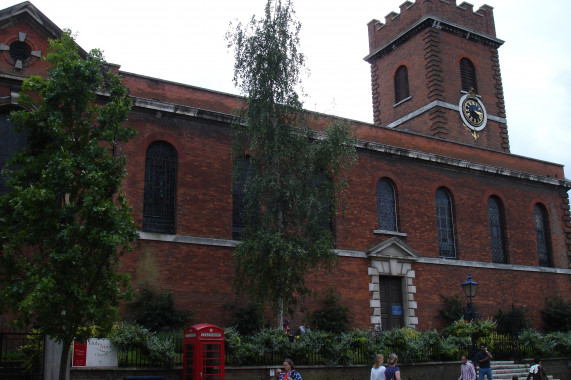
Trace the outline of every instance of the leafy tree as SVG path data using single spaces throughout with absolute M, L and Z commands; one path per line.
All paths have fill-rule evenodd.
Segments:
M 290 0 L 267 0 L 264 17 L 258 20 L 253 17 L 247 25 L 238 24 L 233 32 L 227 33 L 227 39 L 235 55 L 234 82 L 245 96 L 245 104 L 238 111 L 241 120 L 232 126 L 232 149 L 235 168 L 235 182 L 243 183 L 244 190 L 242 243 L 235 249 L 233 256 L 235 267 L 234 284 L 238 290 L 247 293 L 254 302 L 273 306 L 279 328 L 282 323 L 284 310 L 296 304 L 296 296 L 304 296 L 309 292 L 304 279 L 309 270 L 321 267 L 331 267 L 336 258 L 332 228 L 342 190 L 346 186 L 345 172 L 356 158 L 352 130 L 342 122 L 334 123 L 319 135 L 309 127 L 308 118 L 296 89 L 300 84 L 300 77 L 304 70 L 304 55 L 298 51 L 300 23 L 296 19 Z M 246 163 L 249 170 L 243 170 Z
M 556 295 L 545 300 L 545 308 L 541 312 L 541 318 L 542 316 L 544 330 L 548 332 L 563 331 L 561 332 L 571 331 L 571 302 L 565 302 L 560 295 Z
M 126 199 L 119 191 L 125 173 L 125 161 L 117 148 L 118 144 L 129 140 L 135 134 L 132 129 L 120 127 L 126 120 L 131 107 L 127 89 L 122 85 L 118 76 L 105 72 L 106 64 L 100 51 L 94 49 L 81 58 L 70 31 L 65 31 L 58 40 L 50 40 L 47 58 L 50 64 L 47 77 L 32 76 L 23 82 L 20 104 L 26 109 L 12 113 L 10 117 L 17 129 L 28 132 L 28 143 L 24 150 L 14 155 L 5 173 L 10 191 L 0 199 L 0 280 L 3 285 L 0 291 L 0 304 L 3 310 L 11 310 L 22 325 L 35 321 L 42 331 L 63 344 L 60 366 L 60 379 L 64 379 L 69 347 L 74 337 L 85 338 L 90 324 L 109 329 L 118 316 L 117 305 L 127 294 L 128 276 L 117 272 L 119 258 L 136 238 L 136 231 Z

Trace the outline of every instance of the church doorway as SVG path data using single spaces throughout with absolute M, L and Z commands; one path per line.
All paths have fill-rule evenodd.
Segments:
M 383 330 L 387 330 L 396 328 L 400 328 L 404 326 L 404 311 L 403 304 L 402 277 L 388 276 L 381 276 L 379 278 L 380 303 L 381 307 L 381 325 Z

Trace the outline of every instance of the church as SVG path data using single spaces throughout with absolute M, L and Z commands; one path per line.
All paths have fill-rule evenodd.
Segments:
M 445 326 L 438 312 L 444 308 L 444 297 L 465 296 L 461 286 L 469 277 L 480 284 L 474 301 L 480 318 L 492 318 L 497 311 L 524 306 L 533 327 L 540 328 L 545 299 L 556 294 L 571 301 L 571 223 L 568 193 L 571 187 L 562 165 L 511 154 L 498 51 L 504 42 L 496 36 L 492 7 L 485 5 L 476 10 L 468 3 L 456 4 L 456 0 L 405 0 L 398 10 L 368 24 L 369 51 L 364 58 L 370 66 L 374 123 L 349 121 L 356 130 L 358 159 L 349 175 L 345 213 L 334 226 L 338 262 L 331 272 L 312 274 L 307 284 L 319 295 L 332 288 L 351 312 L 354 328 L 373 330 L 407 327 L 422 330 Z M 191 311 L 196 321 L 227 327 L 233 316 L 228 306 L 239 302 L 232 285 L 233 271 L 231 256 L 239 241 L 241 227 L 233 191 L 229 128 L 241 99 L 231 94 L 122 71 L 118 63 L 108 67 L 121 75 L 134 103 L 127 124 L 139 132 L 130 142 L 119 147 L 127 157 L 127 177 L 123 185 L 140 235 L 134 250 L 122 257 L 122 269 L 132 275 L 134 288 L 150 283 L 157 291 L 172 291 L 178 308 Z M 47 39 L 58 38 L 63 31 L 29 1 L 0 10 L 0 166 L 27 141 L 12 130 L 8 112 L 18 109 L 18 95 L 22 82 L 31 75 L 46 75 Z M 297 312 L 289 318 L 294 326 L 303 324 L 303 313 Z M 315 298 L 308 303 L 310 312 L 321 306 Z M 318 114 L 315 127 L 331 116 Z M 0 179 L 0 192 L 7 191 Z

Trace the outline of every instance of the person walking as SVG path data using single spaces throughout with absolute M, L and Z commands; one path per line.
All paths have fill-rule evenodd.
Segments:
M 398 357 L 395 353 L 391 353 L 388 360 L 388 365 L 385 370 L 385 380 L 401 380 L 400 373 L 400 369 L 397 365 Z
M 461 371 L 460 376 L 457 380 L 476 380 L 477 378 L 475 368 L 473 364 L 466 359 L 468 358 L 464 355 L 462 358 Z
M 533 380 L 542 380 L 547 377 L 546 373 L 542 365 L 542 360 L 538 358 L 534 358 L 534 365 L 531 366 L 528 374 L 526 380 L 530 380 L 530 376 Z
M 294 364 L 292 360 L 288 358 L 287 357 L 284 361 L 283 366 L 284 366 L 284 370 L 280 375 L 280 380 L 302 380 L 302 378 L 300 374 L 294 368 Z
M 479 380 L 483 380 L 485 375 L 488 380 L 493 380 L 491 364 L 492 354 L 486 349 L 485 344 L 481 344 L 480 351 L 476 355 L 476 360 L 479 367 Z
M 384 361 L 384 356 L 381 354 L 377 354 L 375 357 L 375 361 L 373 366 L 371 370 L 370 380 L 385 380 L 385 372 L 386 368 L 382 365 Z

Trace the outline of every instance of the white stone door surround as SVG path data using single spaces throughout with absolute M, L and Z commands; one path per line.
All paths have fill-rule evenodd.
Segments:
M 368 271 L 371 281 L 369 284 L 369 290 L 371 293 L 370 305 L 371 309 L 371 324 L 374 330 L 382 330 L 381 321 L 381 309 L 379 285 L 379 275 L 402 277 L 404 281 L 403 287 L 403 311 L 404 322 L 405 326 L 415 329 L 418 324 L 418 319 L 416 315 L 417 304 L 415 300 L 416 288 L 414 284 L 415 273 L 411 268 L 411 263 L 417 260 L 420 255 L 413 249 L 397 237 L 392 237 L 368 250 L 367 254 L 371 261 Z

